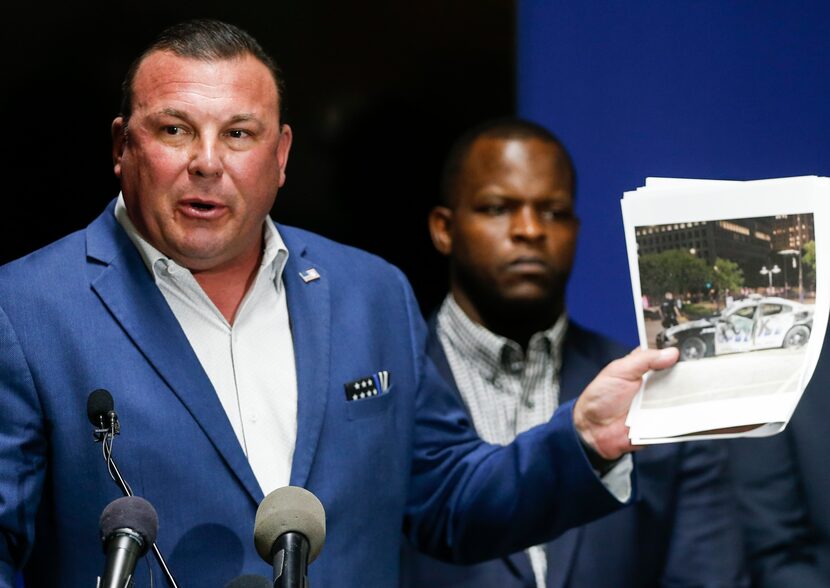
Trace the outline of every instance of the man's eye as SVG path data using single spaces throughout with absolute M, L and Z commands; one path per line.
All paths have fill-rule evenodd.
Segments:
M 182 130 L 179 126 L 166 126 L 164 127 L 164 131 L 167 135 L 171 135 L 173 136 L 182 134 Z
M 239 139 L 250 137 L 250 133 L 247 131 L 239 129 L 235 129 L 228 132 L 228 136 L 232 138 Z
M 480 209 L 484 214 L 492 216 L 497 216 L 503 214 L 507 211 L 507 207 L 503 205 L 497 204 L 490 205 L 484 206 Z
M 553 220 L 561 222 L 570 222 L 574 217 L 573 212 L 569 210 L 563 210 L 547 209 L 540 212 L 541 216 L 547 220 Z

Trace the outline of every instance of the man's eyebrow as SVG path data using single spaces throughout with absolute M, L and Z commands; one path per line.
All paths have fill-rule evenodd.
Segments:
M 241 113 L 233 116 L 228 120 L 226 124 L 234 124 L 252 121 L 261 125 L 260 120 L 254 113 Z M 157 113 L 160 115 L 165 115 L 185 120 L 189 120 L 189 116 L 184 112 L 174 108 L 167 107 L 162 109 Z
M 187 121 L 188 118 L 185 113 L 177 109 L 167 107 L 159 111 L 158 114 L 162 115 L 166 115 L 182 119 Z
M 253 114 L 242 113 L 244 114 L 238 114 L 233 116 L 228 122 L 231 123 L 247 122 L 250 121 L 259 122 L 259 119 Z

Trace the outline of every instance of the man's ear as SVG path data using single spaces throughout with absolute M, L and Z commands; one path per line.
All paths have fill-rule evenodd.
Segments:
M 282 187 L 285 183 L 288 158 L 293 138 L 292 128 L 287 124 L 283 124 L 280 128 L 280 135 L 277 150 L 277 164 L 280 172 L 279 187 Z
M 121 162 L 127 139 L 126 128 L 126 122 L 123 117 L 119 116 L 113 121 L 111 126 L 113 167 L 116 177 L 121 178 Z
M 441 206 L 437 206 L 430 211 L 428 219 L 428 224 L 431 237 L 434 246 L 442 255 L 449 255 L 452 249 L 452 231 L 453 211 L 447 207 Z

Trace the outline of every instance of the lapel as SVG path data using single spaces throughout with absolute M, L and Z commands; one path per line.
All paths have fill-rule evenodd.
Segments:
M 555 540 L 550 542 L 546 545 L 547 565 L 546 584 L 547 588 L 564 588 L 568 586 L 568 582 L 574 562 L 576 558 L 577 548 L 583 536 L 583 531 L 581 527 L 577 527 L 566 532 Z
M 604 365 L 599 365 L 589 354 L 590 342 L 586 341 L 585 333 L 579 326 L 570 321 L 563 345 L 563 351 L 562 366 L 560 376 L 560 405 L 576 398 L 593 379 Z
M 279 231 L 290 253 L 283 275 L 283 280 L 286 291 L 294 349 L 298 391 L 297 426 L 297 436 L 291 474 L 291 485 L 306 486 L 322 430 L 327 405 L 330 374 L 331 321 L 330 274 L 310 253 L 301 232 L 279 225 Z M 316 269 L 321 277 L 306 283 L 299 275 L 312 267 Z
M 92 289 L 143 355 L 186 408 L 254 502 L 258 504 L 264 496 L 260 488 L 211 383 L 172 312 L 154 282 L 140 255 L 115 219 L 112 202 L 100 217 L 89 226 L 86 232 L 89 275 Z
M 429 318 L 427 324 L 428 330 L 426 342 L 426 353 L 432 360 L 437 370 L 444 380 L 450 384 L 460 400 L 462 400 L 451 368 L 449 364 L 441 343 L 437 331 L 438 323 L 437 312 Z
M 560 376 L 560 405 L 576 398 L 595 376 L 603 366 L 599 365 L 588 355 L 583 331 L 570 321 L 563 345 L 562 366 Z M 566 586 L 583 532 L 580 526 L 565 533 L 547 544 L 547 557 L 548 561 L 547 582 L 548 588 L 562 588 Z

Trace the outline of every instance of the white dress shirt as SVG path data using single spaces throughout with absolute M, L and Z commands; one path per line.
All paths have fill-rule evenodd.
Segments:
M 264 249 L 261 264 L 254 281 L 245 295 L 231 325 L 205 293 L 190 271 L 158 251 L 140 235 L 128 217 L 123 198 L 120 194 L 115 209 L 116 218 L 137 248 L 161 292 L 176 317 L 214 389 L 264 494 L 289 483 L 297 430 L 297 388 L 294 352 L 282 274 L 289 253 L 271 219 L 267 218 L 264 224 Z M 213 394 L 214 390 L 204 390 L 205 394 Z

